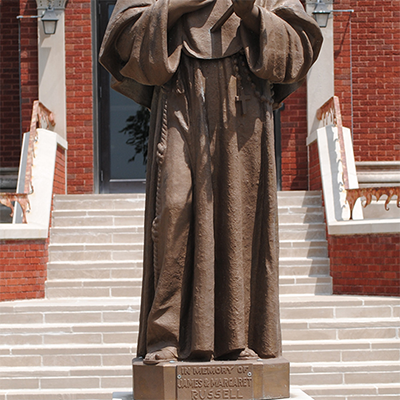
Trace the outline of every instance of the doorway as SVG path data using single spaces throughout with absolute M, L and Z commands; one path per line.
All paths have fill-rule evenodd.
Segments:
M 138 124 L 134 124 L 136 119 L 148 111 L 135 102 L 112 89 L 110 85 L 110 73 L 98 63 L 98 115 L 99 137 L 99 184 L 100 193 L 144 193 L 146 168 L 142 151 L 143 145 L 137 137 Z M 107 25 L 115 4 L 116 0 L 98 0 L 98 23 L 97 27 L 98 45 L 97 54 L 99 53 L 100 47 Z M 147 122 L 147 113 L 142 121 L 139 127 L 145 129 Z M 139 136 L 146 137 L 145 133 Z
M 98 121 L 99 131 L 99 169 L 100 193 L 145 193 L 146 154 L 143 150 L 148 142 L 143 139 L 147 136 L 144 131 L 148 126 L 148 114 L 144 115 L 147 111 L 141 106 L 130 99 L 110 88 L 110 73 L 98 63 Z M 97 0 L 98 11 L 97 36 L 98 43 L 97 56 L 109 20 L 117 0 Z M 278 190 L 281 190 L 281 135 L 280 112 L 283 107 L 274 112 L 275 127 L 274 131 L 275 139 L 275 150 Z

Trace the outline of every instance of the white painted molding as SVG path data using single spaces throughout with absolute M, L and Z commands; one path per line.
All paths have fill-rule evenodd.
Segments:
M 307 76 L 307 115 L 308 135 L 312 134 L 315 130 L 323 126 L 322 122 L 317 119 L 317 110 L 328 100 L 334 96 L 334 51 L 333 28 L 333 15 L 331 14 L 326 28 L 321 28 L 321 32 L 323 37 L 323 42 L 319 56 L 317 60 L 311 68 Z M 315 2 L 307 1 L 306 9 L 310 16 L 315 7 Z M 327 3 L 328 9 L 332 9 L 332 3 Z
M 51 6 L 56 10 L 64 10 L 67 2 L 69 0 L 36 0 L 38 10 L 45 10 L 50 6 Z
M 50 128 L 50 130 L 55 130 L 61 137 L 66 138 L 66 81 L 65 58 L 65 13 L 61 10 L 55 10 L 59 19 L 55 34 L 51 35 L 45 35 L 41 23 L 38 24 L 38 57 L 39 79 L 39 101 L 49 109 L 54 115 L 56 124 L 54 129 Z
M 328 226 L 328 231 L 330 235 L 355 235 L 378 234 L 399 234 L 400 230 L 400 218 L 395 219 L 388 219 L 364 220 L 336 221 L 332 221 Z
M 39 128 L 37 129 L 38 139 L 35 145 L 35 157 L 33 158 L 32 173 L 32 185 L 35 191 L 29 197 L 31 207 L 31 211 L 26 215 L 27 219 L 27 224 L 0 224 L 0 239 L 42 239 L 48 237 L 48 233 L 50 218 L 54 174 L 56 161 L 56 154 L 58 145 L 67 150 L 68 146 L 66 141 L 62 137 L 56 133 L 48 130 Z
M 347 203 L 342 174 L 342 164 L 340 160 L 340 148 L 338 138 L 338 128 L 332 125 L 328 125 L 313 132 L 307 139 L 307 145 L 317 142 L 324 199 L 327 226 L 329 234 L 334 235 L 377 234 L 387 234 L 398 233 L 400 230 L 400 218 L 386 219 L 364 219 L 363 214 L 363 210 L 360 198 L 357 202 L 353 211 L 353 220 L 349 220 L 350 214 L 350 210 Z M 358 188 L 358 183 L 351 137 L 351 131 L 347 128 L 343 128 L 347 168 L 349 180 L 349 189 Z

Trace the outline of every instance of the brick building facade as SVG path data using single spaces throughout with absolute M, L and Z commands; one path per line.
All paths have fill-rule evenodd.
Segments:
M 353 13 L 334 13 L 334 74 L 335 94 L 340 97 L 344 125 L 352 128 L 354 152 L 356 161 L 395 161 L 400 159 L 400 119 L 398 111 L 400 107 L 400 0 L 385 2 L 358 0 L 335 0 L 334 9 L 354 9 Z M 93 193 L 99 190 L 97 184 L 100 172 L 96 161 L 99 156 L 95 143 L 98 139 L 98 125 L 96 121 L 98 88 L 96 79 L 98 38 L 97 15 L 99 0 L 68 0 L 65 10 L 66 137 L 68 144 L 68 153 L 65 161 L 67 173 L 66 180 L 68 194 Z M 32 102 L 38 98 L 39 83 L 38 70 L 37 19 L 28 17 L 37 14 L 35 0 L 0 0 L 0 106 L 0 167 L 18 167 L 19 160 L 20 136 L 19 110 L 21 109 L 22 131 L 26 131 L 29 125 Z M 316 152 L 307 148 L 307 86 L 305 85 L 287 99 L 281 114 L 281 140 L 282 190 L 308 190 L 321 189 L 318 174 L 318 159 Z M 369 250 L 349 259 L 343 256 L 344 247 L 353 241 L 345 238 L 329 238 L 334 291 L 343 293 L 400 294 L 397 289 L 367 290 L 359 287 L 371 287 L 370 282 L 360 281 L 359 276 L 351 275 L 348 263 L 362 270 L 378 269 L 376 259 L 383 247 L 369 246 L 372 241 L 386 246 L 393 256 L 400 251 L 398 237 L 386 235 L 376 238 L 368 237 L 362 242 Z M 362 279 L 389 279 L 397 286 L 400 276 L 394 265 Z M 21 31 L 20 50 L 21 99 L 18 90 L 18 23 Z M 1 241 L 2 252 L 13 252 L 14 243 Z M 30 246 L 36 252 L 39 245 L 46 249 L 46 243 L 30 242 Z M 353 243 L 359 243 L 359 239 L 355 238 Z M 358 286 L 356 290 L 348 287 Z

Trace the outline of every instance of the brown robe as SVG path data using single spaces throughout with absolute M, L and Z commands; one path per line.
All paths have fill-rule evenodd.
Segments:
M 177 348 L 181 359 L 219 357 L 250 347 L 262 358 L 278 357 L 281 353 L 278 284 L 278 266 L 279 250 L 272 108 L 301 83 L 318 54 L 322 39 L 317 24 L 305 13 L 298 0 L 255 0 L 261 11 L 260 31 L 258 35 L 247 29 L 236 15 L 232 15 L 219 32 L 211 33 L 210 29 L 232 2 L 219 0 L 195 12 L 184 15 L 168 33 L 167 28 L 168 0 L 118 0 L 114 10 L 101 48 L 101 62 L 113 75 L 115 88 L 141 104 L 151 106 L 151 119 L 147 173 L 144 261 L 144 269 L 138 350 L 139 357 L 171 345 Z

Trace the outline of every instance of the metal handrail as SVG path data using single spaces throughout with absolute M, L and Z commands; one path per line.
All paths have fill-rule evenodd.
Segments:
M 22 214 L 22 222 L 27 224 L 26 213 L 30 211 L 30 204 L 28 196 L 33 193 L 32 176 L 32 169 L 34 154 L 34 146 L 37 139 L 37 128 L 48 128 L 55 125 L 55 122 L 53 113 L 37 100 L 33 102 L 32 114 L 30 126 L 30 131 L 25 172 L 25 181 L 23 193 L 14 193 L 6 192 L 0 193 L 0 203 L 7 207 L 11 208 L 10 216 L 12 217 L 14 213 L 14 207 L 13 202 L 17 202 L 21 206 Z

